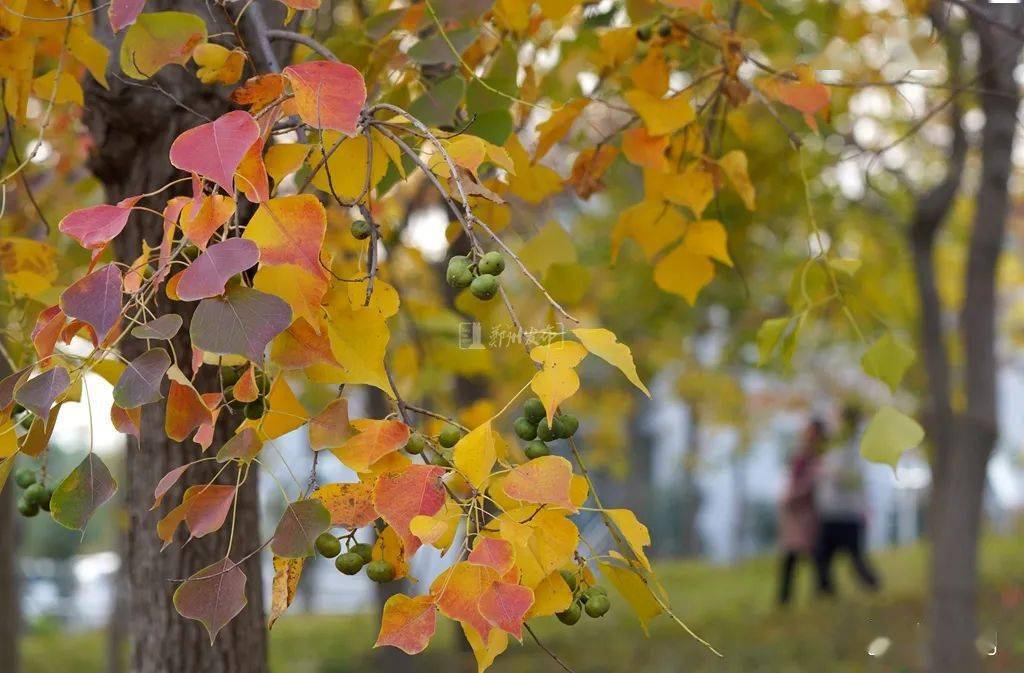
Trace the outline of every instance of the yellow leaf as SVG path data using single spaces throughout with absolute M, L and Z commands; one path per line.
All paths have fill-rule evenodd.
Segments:
M 486 643 L 476 630 L 464 622 L 460 622 L 467 641 L 470 645 L 478 666 L 478 673 L 482 673 L 492 665 L 497 656 L 507 649 L 508 641 L 508 633 L 496 628 L 492 630 Z
M 42 100 L 47 101 L 52 100 L 54 104 L 74 103 L 80 106 L 84 104 L 83 92 L 77 79 L 65 69 L 58 78 L 57 70 L 53 70 L 35 79 L 33 83 L 33 95 Z
M 916 421 L 891 406 L 886 405 L 879 409 L 868 425 L 861 439 L 860 450 L 862 456 L 869 461 L 887 464 L 895 470 L 903 453 L 921 443 L 924 438 L 924 431 Z
M 80 25 L 74 24 L 68 34 L 68 50 L 89 72 L 93 78 L 105 88 L 109 88 L 106 75 L 106 70 L 109 59 L 109 49 L 97 40 L 86 30 Z
M 650 94 L 655 97 L 660 98 L 664 95 L 668 87 L 669 79 L 669 68 L 664 58 L 661 48 L 651 48 L 644 59 L 630 71 L 630 77 L 636 87 Z
M 329 291 L 325 301 L 328 318 L 328 332 L 332 353 L 340 366 L 324 370 L 318 380 L 339 383 L 363 384 L 376 386 L 393 397 L 393 393 L 384 370 L 384 359 L 390 333 L 385 320 L 397 311 L 398 295 L 391 286 L 377 278 L 370 306 L 362 307 L 365 283 L 343 283 Z
M 459 440 L 453 448 L 453 465 L 469 482 L 473 487 L 478 489 L 482 487 L 489 477 L 497 457 L 493 431 L 489 420 L 483 424 L 478 426 Z
M 537 126 L 539 137 L 533 160 L 538 161 L 571 130 L 572 126 L 589 102 L 585 97 L 574 100 L 554 111 L 548 119 Z
M 18 452 L 18 438 L 15 430 L 15 426 L 11 419 L 7 418 L 0 421 L 0 460 L 6 459 Z M 4 482 L 0 481 L 0 488 L 1 490 Z
M 534 347 L 530 352 L 530 358 L 545 368 L 558 367 L 574 368 L 583 360 L 587 353 L 586 349 L 577 342 L 562 340 Z
M 284 613 L 294 600 L 304 564 L 305 558 L 284 558 L 273 556 L 273 566 L 275 573 L 272 583 L 272 595 L 271 606 L 267 628 L 272 628 L 276 620 Z
M 550 574 L 540 582 L 537 586 L 533 587 L 534 595 L 534 602 L 526 616 L 528 620 L 534 617 L 549 616 L 568 609 L 572 602 L 573 595 L 566 582 L 558 571 Z
M 719 159 L 718 163 L 729 179 L 733 187 L 742 200 L 747 209 L 753 211 L 755 207 L 755 200 L 756 194 L 755 189 L 749 178 L 747 157 L 742 150 L 734 150 L 727 153 Z
M 515 168 L 515 174 L 509 177 L 509 187 L 511 192 L 529 203 L 538 203 L 553 194 L 562 190 L 562 182 L 560 176 L 552 169 L 546 166 L 531 163 L 529 156 L 519 141 L 516 135 L 512 134 L 506 143 L 505 148 Z
M 605 512 L 622 534 L 631 549 L 641 564 L 647 571 L 651 571 L 651 566 L 644 550 L 644 546 L 650 546 L 651 540 L 649 532 L 646 526 L 639 522 L 634 513 L 627 509 L 612 509 Z
M 600 562 L 598 565 L 605 576 L 627 602 L 638 618 L 644 633 L 648 634 L 648 625 L 652 619 L 663 613 L 663 609 L 652 593 L 650 588 L 634 570 L 605 562 Z
M 526 30 L 529 26 L 529 11 L 532 4 L 530 0 L 497 0 L 493 8 L 494 15 L 499 24 L 514 32 L 521 32 Z
M 727 234 L 722 224 L 715 220 L 698 220 L 688 224 L 682 244 L 690 253 L 703 255 L 709 257 L 729 266 L 733 265 L 727 246 Z
M 637 112 L 652 136 L 666 135 L 679 129 L 695 119 L 694 111 L 687 95 L 682 94 L 666 99 L 662 99 L 642 89 L 634 89 L 626 92 L 625 97 L 627 101 Z
M 253 280 L 253 288 L 275 295 L 285 300 L 292 309 L 293 318 L 303 317 L 312 325 L 317 324 L 321 302 L 327 290 L 328 282 L 327 277 L 310 274 L 305 268 L 292 264 L 282 264 L 278 265 L 261 265 Z
M 573 264 L 577 262 L 577 253 L 571 237 L 562 226 L 555 221 L 551 221 L 545 225 L 530 239 L 525 243 L 519 251 L 519 255 L 524 264 L 532 271 L 543 276 L 553 264 Z
M 530 383 L 531 388 L 543 403 L 547 413 L 547 420 L 550 425 L 554 413 L 559 405 L 578 391 L 580 384 L 579 378 L 574 370 L 569 367 L 558 366 L 543 369 L 535 374 Z
M 637 47 L 636 30 L 632 25 L 618 28 L 612 28 L 601 34 L 599 38 L 599 48 L 594 56 L 594 61 L 599 67 L 608 68 L 615 68 L 627 60 L 634 57 Z
M 714 265 L 707 256 L 689 252 L 684 245 L 680 245 L 666 255 L 655 265 L 653 278 L 656 284 L 663 290 L 682 296 L 689 304 L 694 305 L 699 293 L 714 277 Z
M 234 84 L 241 76 L 245 61 L 245 52 L 239 49 L 229 50 L 223 46 L 208 42 L 199 45 L 192 51 L 192 57 L 198 67 L 196 75 L 204 84 L 218 83 L 226 85 Z
M 277 438 L 302 426 L 308 421 L 308 413 L 296 397 L 291 388 L 283 376 L 279 376 L 273 383 L 267 396 L 268 411 L 258 423 L 258 430 L 261 436 L 265 440 Z
M 696 217 L 700 217 L 713 198 L 715 193 L 713 176 L 701 168 L 698 162 L 692 162 L 683 169 L 678 175 L 666 174 L 663 194 L 665 198 L 672 202 L 689 208 Z
M 622 371 L 630 382 L 650 397 L 650 392 L 639 377 L 630 348 L 626 345 L 619 342 L 615 334 L 609 330 L 602 328 L 579 328 L 573 330 L 573 334 L 581 341 L 586 349 Z
M 686 222 L 678 210 L 670 204 L 657 200 L 645 200 L 623 211 L 612 232 L 612 263 L 616 261 L 624 238 L 631 238 L 639 244 L 648 262 L 672 243 L 679 240 L 685 230 Z
M 308 155 L 307 162 L 312 169 L 319 165 L 323 158 L 340 140 L 341 144 L 327 159 L 326 166 L 321 168 L 313 175 L 312 184 L 323 192 L 335 195 L 342 200 L 348 202 L 355 201 L 363 192 L 367 185 L 368 145 L 365 136 L 345 137 L 340 133 L 332 131 L 324 131 L 322 140 L 323 148 L 315 147 Z M 388 161 L 387 151 L 376 140 L 373 144 L 373 153 L 369 181 L 370 189 L 374 188 L 387 171 Z
M 286 176 L 297 171 L 302 165 L 310 150 L 310 145 L 299 143 L 289 143 L 273 145 L 267 150 L 264 160 L 265 166 L 269 176 L 273 179 L 274 183 L 279 183 Z

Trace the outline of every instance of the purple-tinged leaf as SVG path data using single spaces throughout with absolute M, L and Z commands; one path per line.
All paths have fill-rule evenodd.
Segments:
M 113 401 L 126 410 L 163 399 L 160 389 L 164 376 L 171 364 L 171 358 L 163 348 L 156 348 L 145 352 L 128 364 L 113 390 Z
M 244 462 L 250 462 L 260 452 L 263 443 L 255 429 L 247 427 L 227 441 L 216 454 L 216 462 L 223 463 L 233 459 L 238 459 Z
M 247 239 L 232 238 L 211 246 L 194 261 L 181 275 L 176 288 L 177 295 L 184 301 L 193 301 L 223 294 L 228 280 L 235 275 L 255 265 L 259 260 L 259 248 L 254 242 Z
M 95 453 L 89 453 L 85 458 L 54 490 L 51 500 L 51 511 L 53 519 L 58 523 L 70 529 L 83 530 L 96 510 L 114 495 L 117 485 L 106 465 Z
M 57 397 L 66 391 L 70 384 L 70 378 L 68 370 L 63 367 L 57 366 L 23 383 L 15 392 L 14 399 L 27 409 L 35 414 L 45 421 L 49 416 L 50 410 Z
M 95 330 L 97 338 L 101 341 L 120 318 L 122 306 L 122 276 L 120 271 L 114 264 L 109 264 L 78 280 L 63 292 L 60 299 L 60 305 L 65 314 L 88 324 Z
M 220 630 L 239 614 L 247 603 L 245 590 L 246 576 L 239 566 L 229 558 L 225 558 L 191 575 L 173 594 L 173 602 L 178 613 L 186 618 L 197 620 L 205 626 L 209 633 L 211 645 Z
M 129 25 L 133 24 L 144 7 L 145 0 L 112 0 L 108 9 L 108 16 L 113 34 L 117 33 L 121 30 Z
M 154 490 L 154 502 L 150 510 L 151 511 L 159 506 L 164 496 L 188 469 L 198 461 L 194 461 L 173 469 L 166 474 L 161 479 Z
M 0 411 L 7 409 L 14 400 L 15 391 L 28 375 L 31 371 L 32 367 L 28 366 L 11 374 L 0 380 Z
M 299 558 L 313 555 L 315 539 L 322 533 L 328 530 L 331 524 L 331 515 L 319 499 L 306 499 L 290 503 L 283 514 L 271 542 L 271 549 L 276 556 L 288 558 Z
M 135 337 L 141 339 L 152 339 L 169 340 L 175 336 L 183 323 L 182 318 L 176 314 L 165 314 L 145 324 L 139 325 L 132 329 L 131 334 Z
M 291 310 L 287 303 L 279 297 L 248 288 L 240 286 L 231 289 L 222 297 L 203 299 L 195 311 L 190 327 L 190 333 L 194 347 L 210 353 L 240 355 L 261 364 L 267 344 L 291 324 Z

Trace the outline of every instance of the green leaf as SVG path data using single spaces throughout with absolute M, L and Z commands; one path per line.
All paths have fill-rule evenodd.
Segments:
M 410 48 L 407 54 L 412 60 L 422 65 L 433 65 L 437 64 L 454 65 L 459 62 L 459 56 L 478 38 L 479 30 L 472 28 L 463 28 L 447 32 L 447 41 L 444 35 L 434 35 L 418 42 Z M 457 54 L 451 50 L 453 45 Z
M 436 126 L 441 127 L 451 125 L 458 107 L 464 96 L 466 84 L 464 79 L 456 74 L 432 85 L 428 90 L 409 107 L 410 114 L 429 126 Z
M 331 521 L 330 513 L 318 499 L 306 499 L 290 503 L 283 514 L 271 542 L 271 549 L 276 556 L 287 558 L 299 558 L 314 555 L 314 542 L 319 535 L 329 529 Z
M 758 347 L 759 357 L 758 366 L 764 366 L 777 357 L 785 364 L 790 364 L 799 333 L 803 323 L 802 319 L 795 321 L 793 316 L 764 320 L 758 331 L 756 339 Z M 790 330 L 790 324 L 794 325 Z
M 890 406 L 882 406 L 871 420 L 862 438 L 860 448 L 861 454 L 866 460 L 890 465 L 894 470 L 904 452 L 919 444 L 924 439 L 924 430 L 916 421 Z
M 164 66 L 170 64 L 186 65 L 195 46 L 207 39 L 206 25 L 201 18 L 191 13 L 167 11 L 141 14 L 126 32 L 120 51 L 120 64 L 125 75 L 134 79 L 148 79 Z
M 905 373 L 916 357 L 914 350 L 893 338 L 891 331 L 882 336 L 867 350 L 861 360 L 862 367 L 867 374 L 887 384 L 893 392 L 897 389 Z
M 106 465 L 95 453 L 89 453 L 85 458 L 54 490 L 51 501 L 52 518 L 61 525 L 71 529 L 84 530 L 90 518 L 98 508 L 113 496 L 117 485 Z

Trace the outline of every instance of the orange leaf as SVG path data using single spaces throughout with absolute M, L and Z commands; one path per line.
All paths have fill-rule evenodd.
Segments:
M 377 512 L 400 535 L 407 556 L 411 557 L 421 545 L 420 539 L 413 534 L 410 528 L 410 522 L 415 516 L 422 515 L 430 516 L 438 512 L 444 503 L 445 493 L 440 480 L 445 471 L 442 467 L 414 464 L 399 472 L 386 473 L 378 479 L 374 492 L 374 504 Z
M 365 526 L 374 521 L 378 516 L 373 503 L 374 483 L 356 482 L 354 483 L 343 483 L 327 484 L 314 491 L 310 497 L 320 500 L 330 513 L 332 526 L 339 526 L 352 530 Z
M 296 108 L 301 120 L 317 129 L 333 129 L 349 135 L 355 135 L 359 114 L 367 98 L 365 83 L 359 71 L 350 65 L 338 62 L 319 60 L 286 67 L 283 72 L 291 84 L 295 99 Z
M 575 511 L 576 507 L 569 496 L 572 482 L 572 468 L 567 459 L 553 455 L 536 458 L 512 470 L 503 483 L 505 494 L 512 499 L 535 504 L 547 504 Z
M 274 198 L 262 204 L 247 225 L 243 237 L 255 242 L 260 250 L 260 263 L 265 264 L 295 264 L 315 276 L 324 276 L 325 272 L 320 263 L 320 250 L 323 244 L 326 230 L 326 216 L 324 208 L 314 195 L 305 194 Z
M 321 450 L 332 446 L 339 446 L 347 440 L 351 433 L 348 409 L 348 399 L 340 397 L 328 403 L 322 411 L 310 419 L 308 428 L 311 448 L 315 451 Z
M 469 562 L 491 567 L 500 575 L 505 575 L 513 566 L 515 559 L 513 545 L 509 542 L 500 538 L 482 537 L 477 537 L 476 542 L 468 558 Z
M 386 455 L 402 448 L 409 439 L 410 430 L 408 426 L 398 420 L 384 420 L 360 419 L 352 422 L 358 433 L 338 448 L 330 450 L 340 461 L 357 472 L 367 472 L 371 466 Z
M 398 648 L 411 655 L 419 653 L 426 648 L 435 631 L 437 607 L 433 598 L 428 595 L 413 597 L 397 594 L 388 599 L 384 606 L 381 621 L 381 626 L 375 647 L 389 645 Z
M 189 200 L 182 210 L 180 224 L 182 231 L 186 237 L 202 250 L 205 250 L 210 237 L 226 223 L 230 220 L 235 211 L 235 201 L 229 196 L 214 194 L 202 198 L 197 211 L 195 207 L 195 201 Z
M 514 636 L 521 641 L 522 637 L 522 627 L 525 615 L 533 603 L 534 599 L 533 591 L 526 587 L 515 584 L 503 582 L 495 582 L 480 596 L 479 607 L 481 614 L 493 625 Z
M 437 577 L 431 586 L 431 594 L 436 598 L 437 604 L 443 614 L 462 623 L 480 636 L 483 642 L 487 643 L 492 627 L 490 623 L 480 610 L 480 597 L 499 579 L 493 568 L 463 561 L 456 564 Z
M 645 127 L 637 127 L 624 132 L 622 136 L 622 150 L 628 160 L 637 165 L 661 172 L 669 170 L 669 163 L 665 153 L 669 145 L 669 136 L 653 136 L 648 133 Z

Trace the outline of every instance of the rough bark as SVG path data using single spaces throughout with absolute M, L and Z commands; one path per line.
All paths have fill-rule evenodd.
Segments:
M 964 378 L 965 410 L 957 415 L 952 408 L 949 355 L 944 343 L 941 307 L 936 289 L 934 240 L 959 188 L 967 148 L 957 106 L 953 106 L 954 137 L 946 180 L 920 198 L 909 235 L 921 309 L 920 323 L 922 359 L 928 378 L 928 396 L 924 415 L 933 449 L 933 481 L 930 514 L 932 550 L 930 566 L 930 620 L 929 669 L 934 673 L 972 673 L 980 667 L 975 644 L 977 633 L 977 558 L 986 470 L 997 436 L 996 341 L 996 264 L 1002 248 L 1008 209 L 1008 187 L 1019 99 L 1012 73 L 1021 51 L 1019 6 L 991 7 L 971 10 L 972 24 L 980 45 L 979 74 L 980 102 L 986 121 L 981 140 L 981 171 L 965 279 L 965 297 L 959 325 L 964 345 Z M 959 86 L 959 37 L 949 41 L 952 86 Z M 946 28 L 941 12 L 932 13 L 939 28 Z
M 225 556 L 229 528 L 182 545 L 176 543 L 163 552 L 155 531 L 156 522 L 180 500 L 186 484 L 182 482 L 167 494 L 162 508 L 149 512 L 154 486 L 167 471 L 203 456 L 201 448 L 193 442 L 175 443 L 164 435 L 164 405 L 152 404 L 143 409 L 141 442 L 129 446 L 126 459 L 125 505 L 129 519 L 126 548 L 131 669 L 136 673 L 260 673 L 267 670 L 262 583 L 258 553 L 244 563 L 248 606 L 220 633 L 212 647 L 203 625 L 178 616 L 170 599 L 177 584 L 169 580 L 183 578 Z M 109 92 L 92 83 L 86 87 L 85 120 L 93 140 L 88 166 L 103 184 L 108 202 L 156 190 L 183 175 L 168 163 L 170 142 L 181 132 L 220 115 L 230 108 L 224 91 L 200 84 L 192 73 L 179 67 L 166 67 L 154 78 L 162 92 L 150 82 L 129 84 L 112 73 Z M 256 473 L 252 470 L 238 497 L 233 556 L 238 558 L 259 544 L 259 498 Z M 140 254 L 142 242 L 158 245 L 163 225 L 157 216 L 138 211 L 115 244 L 116 257 L 128 263 Z M 154 314 L 178 313 L 185 324 L 171 344 L 186 375 L 191 350 L 187 335 L 194 304 L 170 302 L 161 291 L 155 299 Z M 206 20 L 211 35 L 228 29 L 223 8 L 196 2 L 159 0 L 147 4 L 147 11 L 173 10 L 194 12 Z M 210 481 L 218 468 L 205 461 L 191 469 L 183 482 L 195 483 Z M 216 368 L 202 367 L 194 380 L 199 391 L 218 390 Z M 228 439 L 239 418 L 223 414 L 215 432 L 214 447 Z M 140 204 L 160 211 L 166 199 L 190 189 L 186 182 Z M 146 348 L 142 341 L 126 339 L 122 351 L 129 360 Z M 115 55 L 118 47 L 109 34 L 97 36 L 112 46 Z M 233 483 L 233 474 L 221 478 Z M 99 34 L 104 22 L 97 22 Z
M 11 478 L 8 484 L 0 484 L 0 540 L 5 541 L 0 546 L 0 624 L 5 625 L 0 630 L 0 661 L 4 662 L 4 670 L 10 673 L 19 673 L 19 651 L 18 642 L 21 629 L 19 590 L 19 576 L 16 551 L 18 546 L 17 523 L 15 516 L 15 489 Z M 11 370 L 5 357 L 0 356 L 0 378 L 9 375 Z M 0 152 L 0 158 L 4 156 L 5 150 Z

